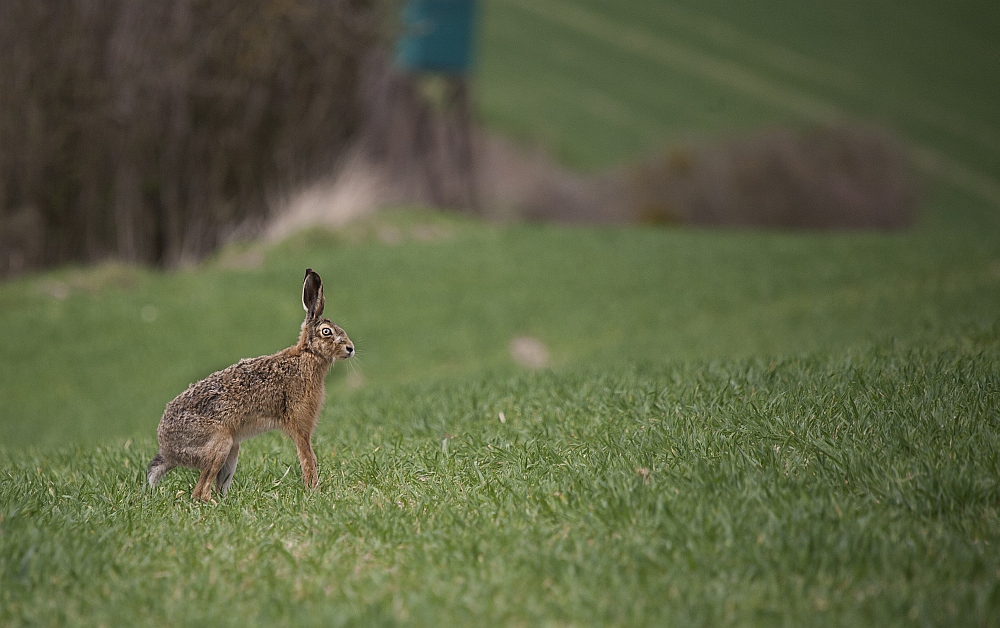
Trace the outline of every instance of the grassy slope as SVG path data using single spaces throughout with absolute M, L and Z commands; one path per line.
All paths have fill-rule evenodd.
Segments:
M 986 624 L 1000 612 L 998 497 L 1000 247 L 997 211 L 955 182 L 930 188 L 921 229 L 891 236 L 488 227 L 423 213 L 406 214 L 337 235 L 310 233 L 267 251 L 259 268 L 231 268 L 238 250 L 204 267 L 167 275 L 114 267 L 53 273 L 0 287 L 0 623 L 265 623 L 469 623 L 475 618 L 512 623 L 676 623 Z M 802 123 L 827 106 L 887 120 L 910 138 L 982 174 L 997 171 L 992 113 L 991 7 L 970 17 L 923 2 L 900 16 L 863 3 L 835 16 L 774 2 L 735 15 L 729 3 L 573 3 L 591 12 L 566 24 L 563 1 L 498 0 L 488 5 L 481 94 L 486 117 L 498 128 L 540 141 L 579 167 L 600 168 L 694 129 L 728 129 L 772 122 Z M 190 381 L 244 356 L 271 352 L 293 341 L 301 316 L 297 286 L 305 265 L 320 269 L 328 283 L 329 313 L 351 333 L 362 352 L 360 369 L 335 368 L 317 439 L 322 486 L 314 495 L 300 488 L 294 449 L 274 434 L 247 443 L 232 494 L 217 505 L 202 508 L 188 502 L 194 472 L 174 471 L 157 491 L 139 492 L 161 407 Z M 522 373 L 508 361 L 507 342 L 522 332 L 540 337 L 552 349 L 555 372 Z M 631 37 L 586 37 L 589 16 L 596 13 L 616 35 Z M 664 38 L 670 58 L 643 53 L 648 33 Z M 728 84 L 696 70 L 730 62 Z M 404 235 L 399 245 L 378 242 L 387 227 Z
M 569 162 L 585 168 L 605 167 L 691 133 L 753 128 L 769 124 L 798 125 L 844 117 L 887 124 L 914 145 L 926 148 L 989 181 L 995 202 L 1000 171 L 1000 123 L 995 106 L 1000 88 L 994 78 L 1000 57 L 995 41 L 1000 15 L 996 3 L 970 2 L 959 6 L 943 2 L 910 2 L 902 12 L 895 3 L 854 0 L 833 4 L 787 0 L 736 4 L 724 1 L 636 2 L 610 3 L 599 0 L 495 0 L 487 4 L 480 80 L 482 113 L 491 124 L 554 151 Z

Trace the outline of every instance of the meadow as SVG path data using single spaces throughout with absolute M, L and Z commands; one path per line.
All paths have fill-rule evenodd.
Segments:
M 921 3 L 884 39 L 865 34 L 899 16 L 885 3 L 855 3 L 858 14 L 795 10 L 775 1 L 753 10 L 724 3 L 622 3 L 499 0 L 486 5 L 479 90 L 483 115 L 494 128 L 545 148 L 581 170 L 607 167 L 693 130 L 720 132 L 775 123 L 805 123 L 829 110 L 888 121 L 926 157 L 919 226 L 899 233 L 739 232 L 675 228 L 494 225 L 429 209 L 405 208 L 335 231 L 311 230 L 277 244 L 237 243 L 196 267 L 165 273 L 115 264 L 56 270 L 0 284 L 0 625 L 665 625 L 993 625 L 1000 609 L 1000 215 L 992 199 L 997 146 L 968 136 L 969 128 L 997 132 L 985 100 L 996 85 L 980 82 L 998 53 L 985 44 L 989 22 Z M 300 281 L 305 266 L 319 270 L 327 287 L 327 314 L 352 335 L 359 358 L 334 367 L 315 439 L 321 487 L 303 488 L 293 445 L 274 433 L 246 442 L 231 493 L 204 506 L 189 499 L 196 472 L 176 469 L 153 491 L 143 483 L 163 406 L 189 383 L 244 357 L 274 352 L 294 342 L 301 320 Z M 548 347 L 549 367 L 529 370 L 511 359 L 510 342 L 526 335 Z
M 152 439 L 9 453 L 3 465 L 2 607 L 5 623 L 377 625 L 500 624 L 636 625 L 799 624 L 901 625 L 907 623 L 990 625 L 1000 604 L 997 503 L 998 438 L 996 330 L 976 335 L 960 348 L 904 349 L 890 343 L 831 356 L 682 363 L 647 362 L 620 369 L 582 369 L 569 373 L 488 374 L 456 382 L 398 386 L 329 400 L 317 439 L 322 486 L 314 493 L 302 488 L 290 444 L 270 435 L 248 443 L 231 493 L 217 504 L 197 505 L 188 496 L 195 476 L 174 471 L 154 492 L 142 487 Z

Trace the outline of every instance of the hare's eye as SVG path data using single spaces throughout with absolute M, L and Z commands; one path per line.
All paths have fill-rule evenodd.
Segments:
M 323 336 L 331 336 L 333 333 L 331 329 L 329 328 L 323 328 L 321 332 Z

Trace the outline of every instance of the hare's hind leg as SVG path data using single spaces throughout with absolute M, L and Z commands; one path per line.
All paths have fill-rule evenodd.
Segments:
M 212 494 L 212 484 L 218 476 L 228 457 L 230 451 L 234 443 L 232 437 L 227 434 L 219 434 L 202 453 L 203 457 L 199 466 L 202 472 L 193 492 L 193 498 L 205 501 L 211 500 Z
M 238 461 L 240 444 L 235 442 L 232 446 L 226 459 L 216 478 L 216 486 L 222 495 L 226 494 L 230 486 L 233 479 Z

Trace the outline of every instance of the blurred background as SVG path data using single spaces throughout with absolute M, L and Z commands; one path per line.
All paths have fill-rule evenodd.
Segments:
M 0 3 L 0 350 L 0 398 L 9 415 L 0 427 L 7 442 L 52 442 L 151 432 L 164 404 L 188 383 L 243 357 L 273 352 L 295 340 L 302 269 L 316 267 L 328 285 L 328 310 L 358 344 L 361 362 L 333 371 L 331 386 L 344 391 L 489 369 L 567 367 L 615 359 L 693 359 L 798 353 L 894 338 L 941 337 L 994 322 L 1000 299 L 1000 118 L 997 114 L 1000 8 L 989 2 L 792 1 L 410 0 L 179 0 L 70 0 Z
M 746 6 L 728 2 L 555 0 L 275 0 L 145 3 L 122 0 L 79 0 L 46 4 L 11 2 L 0 8 L 0 239 L 0 275 L 12 275 L 37 267 L 112 258 L 166 267 L 200 259 L 227 241 L 269 233 L 279 238 L 310 223 L 340 224 L 382 206 L 418 203 L 473 212 L 491 219 L 826 228 L 900 228 L 912 225 L 927 186 L 939 178 L 994 208 L 999 200 L 1000 136 L 996 112 L 997 10 L 991 3 L 914 2 L 904 10 L 890 2 L 806 3 L 777 0 Z

